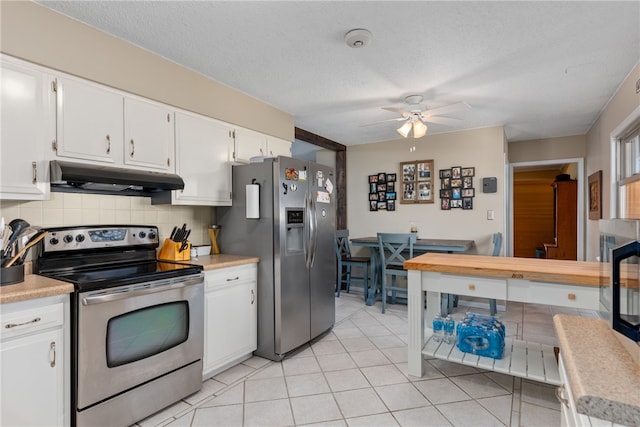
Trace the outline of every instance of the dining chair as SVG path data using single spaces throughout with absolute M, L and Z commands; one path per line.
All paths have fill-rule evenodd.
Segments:
M 349 242 L 349 229 L 335 230 L 334 246 L 337 258 L 337 272 L 336 295 L 339 298 L 342 286 L 345 283 L 345 291 L 349 293 L 353 280 L 361 282 L 365 301 L 369 291 L 369 281 L 370 261 L 370 257 L 352 257 Z M 362 269 L 362 275 L 358 276 L 354 275 L 352 270 L 354 267 Z
M 447 313 L 451 313 L 453 307 L 457 306 L 457 302 L 458 296 L 451 294 L 443 294 L 441 304 L 441 311 L 445 312 L 445 306 Z M 501 251 L 502 247 L 502 232 L 497 232 L 492 235 L 492 241 L 493 245 L 492 256 L 500 256 Z M 489 309 L 491 315 L 497 315 L 497 306 L 496 299 L 489 299 Z
M 416 233 L 377 233 L 381 274 L 381 289 L 382 313 L 385 313 L 388 294 L 391 290 L 391 303 L 395 303 L 397 292 L 401 292 L 407 295 L 407 288 L 403 288 L 396 286 L 396 280 L 398 276 L 408 277 L 408 273 L 403 266 L 404 262 L 413 257 L 413 246 L 416 240 Z M 387 286 L 387 275 L 391 276 L 391 285 Z

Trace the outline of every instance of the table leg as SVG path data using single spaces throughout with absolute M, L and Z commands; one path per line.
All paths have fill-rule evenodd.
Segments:
M 422 290 L 422 273 L 417 270 L 409 270 L 408 273 L 408 368 L 408 374 L 419 378 L 423 376 L 424 372 L 422 360 L 422 348 L 424 344 L 424 316 L 423 303 L 424 294 Z

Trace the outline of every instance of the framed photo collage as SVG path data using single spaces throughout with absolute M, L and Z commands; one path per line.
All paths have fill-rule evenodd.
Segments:
M 397 198 L 395 186 L 397 179 L 397 175 L 394 173 L 386 173 L 382 172 L 377 174 L 368 176 L 369 184 L 369 211 L 376 211 L 384 210 L 388 211 L 395 211 Z
M 475 167 L 465 167 L 455 166 L 449 169 L 439 169 L 439 176 L 441 183 L 439 192 L 442 210 L 449 210 L 455 208 L 460 208 L 465 210 L 469 210 L 473 209 L 473 199 L 475 196 L 475 189 L 473 183 L 473 179 L 475 175 Z

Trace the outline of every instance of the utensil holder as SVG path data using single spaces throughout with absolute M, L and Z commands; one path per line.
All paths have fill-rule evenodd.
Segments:
M 186 248 L 182 251 L 180 251 L 180 247 L 182 246 L 182 242 L 175 242 L 168 238 L 165 239 L 161 248 L 158 255 L 158 260 L 181 261 L 186 261 L 190 260 L 190 253 L 191 245 L 188 241 Z
M 20 264 L 18 265 L 14 265 L 10 267 L 6 268 L 0 268 L 0 285 L 7 285 L 19 283 L 24 281 L 24 264 Z

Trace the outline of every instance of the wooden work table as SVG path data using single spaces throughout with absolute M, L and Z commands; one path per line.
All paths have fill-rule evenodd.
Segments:
M 430 322 L 439 310 L 439 293 L 448 293 L 476 297 L 597 310 L 599 306 L 600 263 L 542 259 L 427 253 L 405 262 L 404 266 L 408 271 L 408 314 L 409 318 L 408 373 L 413 376 L 422 377 L 424 370 L 422 362 L 423 356 L 435 357 L 553 384 L 561 384 L 556 361 L 551 346 L 511 339 L 505 340 L 505 356 L 499 360 L 460 352 L 455 345 L 436 343 L 432 340 L 430 327 L 425 329 L 425 318 Z M 426 290 L 427 305 L 426 316 L 424 309 L 424 294 Z M 530 359 L 528 354 L 537 354 L 537 359 Z

